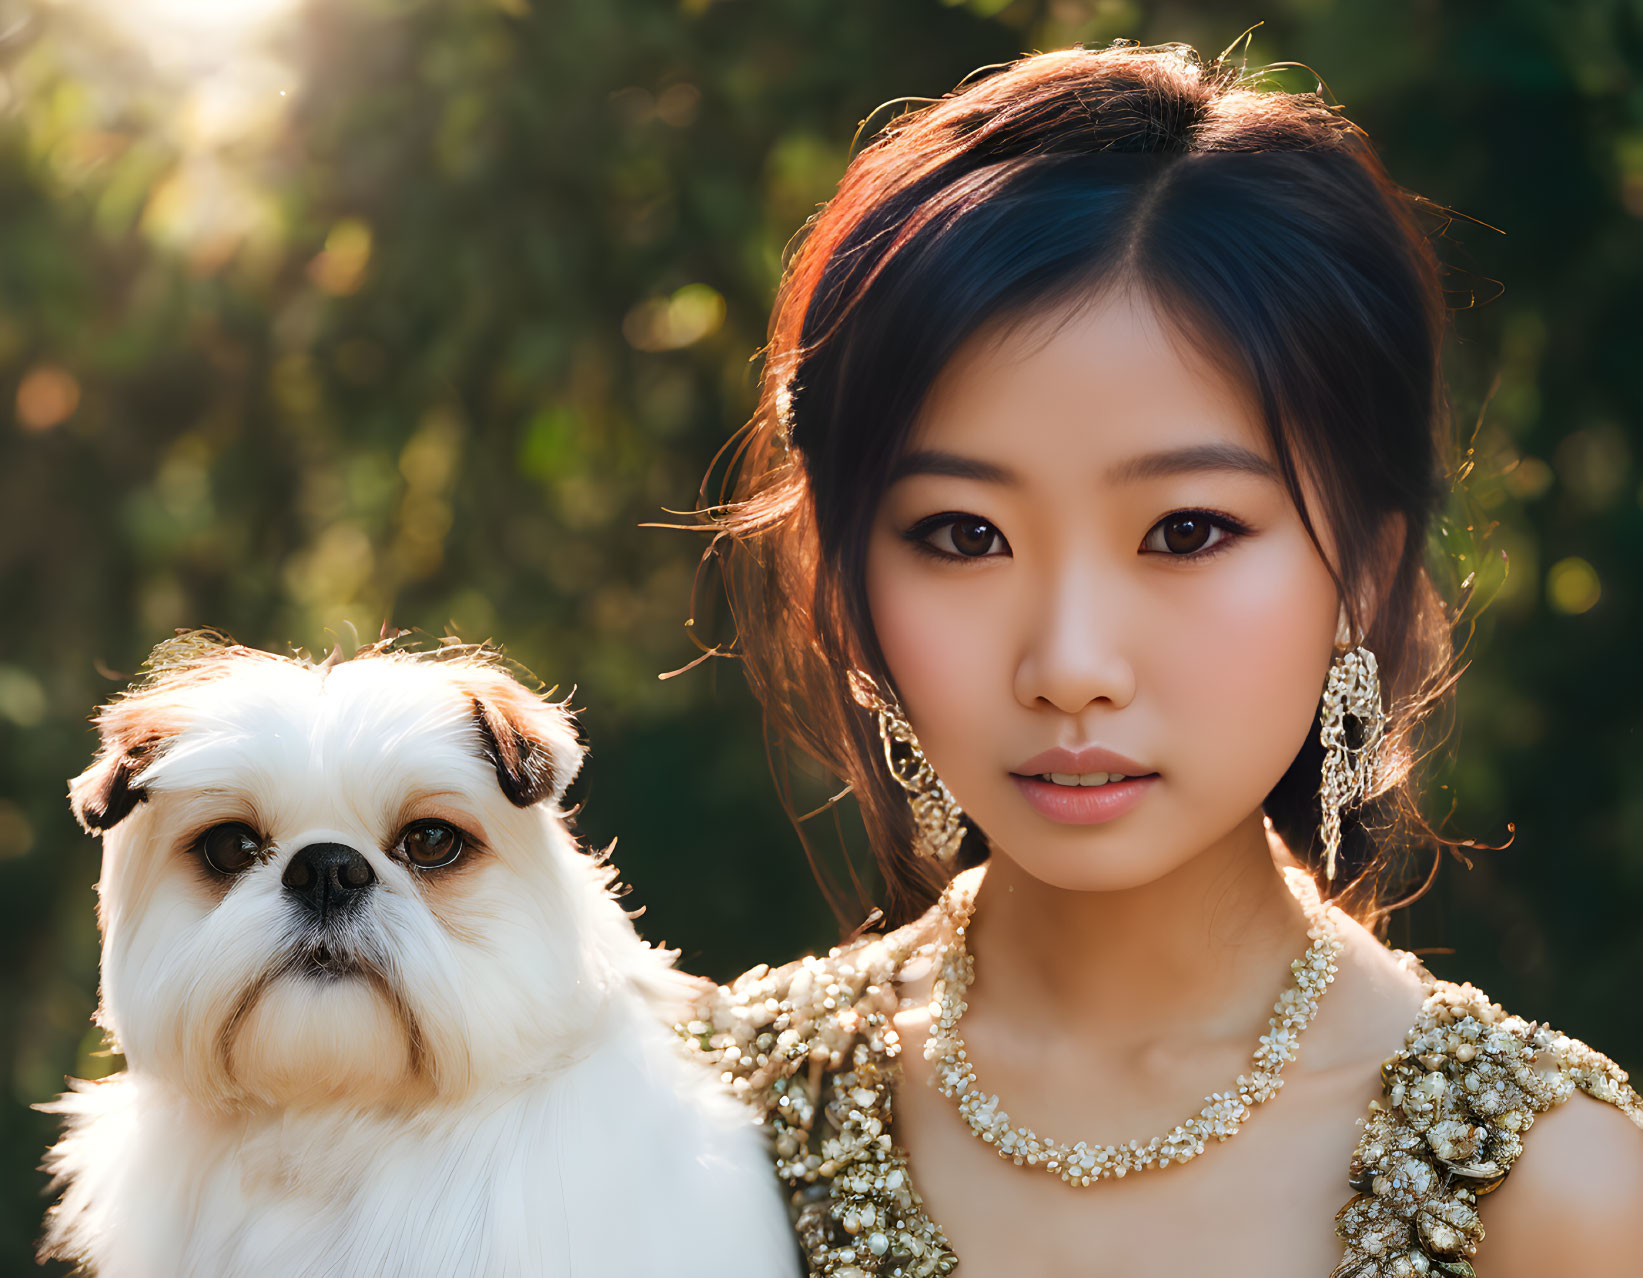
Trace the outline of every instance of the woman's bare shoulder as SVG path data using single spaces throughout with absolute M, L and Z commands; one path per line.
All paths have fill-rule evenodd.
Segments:
M 1638 1265 L 1643 1249 L 1643 1123 L 1643 1102 L 1621 1067 L 1597 1048 L 1536 1023 L 1535 1037 L 1557 1072 L 1562 1098 L 1537 1117 L 1512 1175 L 1490 1202 L 1486 1241 L 1480 1248 L 1490 1278 L 1528 1278 L 1551 1272 L 1623 1272 Z
M 1538 1278 L 1551 1273 L 1625 1273 L 1643 1261 L 1643 1117 L 1579 1091 L 1539 1117 L 1510 1178 L 1487 1200 L 1485 1241 L 1480 1243 L 1478 1269 L 1489 1278 Z

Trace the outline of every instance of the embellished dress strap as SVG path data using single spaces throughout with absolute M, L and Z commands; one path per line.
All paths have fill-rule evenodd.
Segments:
M 777 1172 L 790 1186 L 789 1210 L 810 1275 L 828 1278 L 933 1278 L 950 1273 L 957 1263 L 940 1228 L 927 1216 L 909 1175 L 905 1153 L 894 1144 L 890 1130 L 894 1082 L 899 1080 L 899 1040 L 892 1021 L 900 1003 L 894 980 L 908 959 L 931 945 L 935 919 L 930 914 L 895 932 L 874 936 L 773 969 L 762 965 L 708 994 L 695 1006 L 692 1019 L 675 1027 L 688 1047 L 720 1068 L 726 1081 L 754 1110 L 769 1131 Z
M 1381 1065 L 1383 1098 L 1372 1103 L 1349 1168 L 1350 1187 L 1358 1192 L 1336 1216 L 1337 1231 L 1346 1251 L 1332 1278 L 1477 1278 L 1470 1260 L 1485 1232 L 1478 1213 L 1479 1199 L 1503 1183 L 1523 1149 L 1523 1140 L 1536 1118 L 1579 1091 L 1616 1106 L 1643 1129 L 1643 1102 L 1617 1063 L 1579 1040 L 1508 1013 L 1474 986 L 1435 979 L 1413 955 L 1403 954 L 1404 962 L 1418 971 L 1430 990 L 1402 1049 Z

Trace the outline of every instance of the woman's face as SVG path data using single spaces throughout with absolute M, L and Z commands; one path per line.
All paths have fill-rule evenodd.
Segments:
M 1072 890 L 1118 890 L 1157 880 L 1251 820 L 1308 735 L 1330 663 L 1339 615 L 1336 589 L 1279 477 L 1257 413 L 1242 391 L 1173 332 L 1146 300 L 1113 294 L 1071 313 L 1037 318 L 1003 338 L 981 332 L 960 349 L 933 385 L 875 519 L 866 564 L 872 623 L 909 719 L 934 769 L 999 852 L 1041 881 Z M 1057 748 L 1075 757 L 1039 758 Z

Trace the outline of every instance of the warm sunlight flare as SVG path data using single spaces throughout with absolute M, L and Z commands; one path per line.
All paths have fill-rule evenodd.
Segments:
M 112 117 L 146 121 L 149 135 L 168 162 L 144 172 L 140 225 L 153 240 L 185 255 L 195 274 L 210 274 L 235 259 L 271 264 L 284 231 L 277 200 L 270 195 L 267 159 L 285 128 L 300 85 L 300 74 L 275 45 L 280 33 L 294 21 L 301 0 L 61 0 L 79 11 L 90 48 L 108 41 L 125 49 L 103 52 L 116 72 L 105 79 L 106 108 Z M 124 57 L 126 48 L 140 57 Z
M 194 62 L 217 58 L 265 33 L 269 26 L 295 8 L 298 0 L 88 0 L 88 5 L 109 17 L 117 26 L 141 40 L 159 60 L 171 62 Z

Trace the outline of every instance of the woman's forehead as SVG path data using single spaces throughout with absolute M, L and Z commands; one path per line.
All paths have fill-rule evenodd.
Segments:
M 1193 452 L 1202 460 L 1218 457 L 1240 469 L 1277 474 L 1270 443 L 1251 395 L 1140 294 L 1114 292 L 1105 297 L 982 330 L 963 344 L 935 379 L 909 434 L 905 452 L 944 451 L 989 463 L 996 470 L 1064 473 L 1070 467 L 1113 483 L 1167 473 L 1168 464 L 1145 464 L 1150 454 Z

